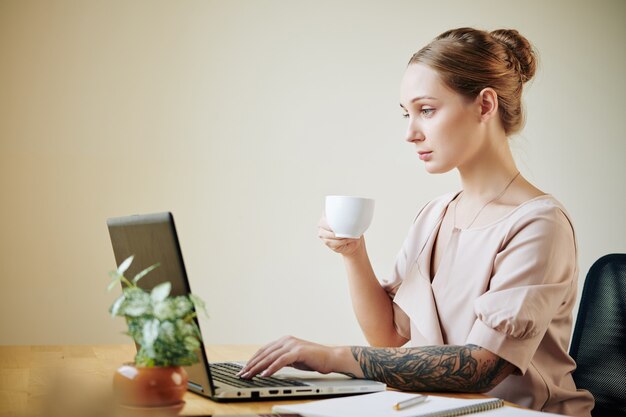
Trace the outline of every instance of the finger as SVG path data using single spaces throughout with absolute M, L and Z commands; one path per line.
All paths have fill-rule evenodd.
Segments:
M 333 234 L 322 234 L 321 232 L 317 235 L 324 240 L 327 240 L 346 244 L 344 243 L 356 242 L 360 240 L 360 238 L 346 238 L 338 237 L 333 233 L 335 232 L 330 232 Z
M 269 368 L 275 369 L 272 373 L 288 364 L 284 362 L 282 358 L 290 356 L 290 347 L 284 346 L 277 350 L 266 356 L 261 360 L 256 363 L 248 372 L 242 375 L 242 377 L 247 378 L 252 378 L 257 375 L 266 376 L 271 375 L 267 372 Z M 285 363 L 276 368 L 276 363 L 282 364 Z
M 318 229 L 318 236 L 320 239 L 333 241 L 340 242 L 350 242 L 357 241 L 361 238 L 343 238 L 337 237 L 333 231 L 326 230 L 322 228 Z
M 321 238 L 321 236 L 328 237 L 335 237 L 335 234 L 333 230 L 329 227 L 318 226 L 318 234 Z
M 298 354 L 293 351 L 287 351 L 286 353 L 276 358 L 276 360 L 271 363 L 261 374 L 262 377 L 269 377 L 273 375 L 278 371 L 283 368 L 291 365 L 298 360 Z
M 250 369 L 254 366 L 266 356 L 280 347 L 284 344 L 283 337 L 266 345 L 259 349 L 255 353 L 247 362 L 244 366 L 237 374 L 238 377 L 250 371 Z
M 326 246 L 334 251 L 341 250 L 346 244 L 344 243 L 332 241 L 326 241 L 324 242 Z
M 298 369 L 328 373 L 332 371 L 329 367 L 327 362 L 328 358 L 328 347 L 314 343 L 302 341 L 294 338 L 286 347 L 286 353 L 280 356 L 261 373 L 261 376 L 266 377 L 270 376 L 286 366 L 290 366 Z
M 332 228 L 326 224 L 318 224 L 318 234 L 321 238 L 323 236 L 329 238 L 337 238 Z
M 325 241 L 326 246 L 335 251 L 340 251 L 349 249 L 355 245 L 356 241 L 352 240 L 344 239 L 340 241 L 331 240 Z
M 326 230 L 322 228 L 318 229 L 318 237 L 325 240 L 341 240 L 342 238 L 337 238 L 333 231 Z
M 237 375 L 242 376 L 250 372 L 250 370 L 260 362 L 264 360 L 267 356 L 297 340 L 297 339 L 291 336 L 285 336 L 266 345 L 257 351 Z
M 241 376 L 246 374 L 269 354 L 274 351 L 277 347 L 272 344 L 261 349 L 256 352 L 237 374 L 237 376 Z
M 325 215 L 323 215 L 320 219 L 318 223 L 318 227 L 331 231 L 333 231 L 328 223 Z

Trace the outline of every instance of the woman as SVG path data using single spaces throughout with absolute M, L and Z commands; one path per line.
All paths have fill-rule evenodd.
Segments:
M 401 83 L 401 106 L 408 121 L 407 138 L 430 174 L 459 170 L 463 190 L 434 199 L 419 211 L 398 257 L 392 277 L 382 283 L 375 277 L 366 252 L 364 239 L 338 239 L 322 217 L 318 234 L 328 247 L 344 256 L 353 306 L 361 327 L 371 347 L 326 347 L 287 336 L 260 349 L 242 371 L 240 377 L 269 376 L 286 365 L 323 372 L 339 372 L 359 378 L 379 380 L 401 390 L 424 391 L 481 392 L 538 410 L 588 417 L 594 401 L 589 392 L 576 389 L 571 374 L 576 366 L 567 353 L 578 280 L 576 239 L 568 215 L 560 203 L 528 182 L 516 167 L 506 138 L 520 130 L 524 122 L 521 104 L 522 86 L 535 74 L 536 58 L 530 43 L 515 30 L 482 31 L 464 27 L 443 33 L 411 58 Z

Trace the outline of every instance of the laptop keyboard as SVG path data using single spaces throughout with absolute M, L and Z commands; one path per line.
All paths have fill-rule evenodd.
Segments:
M 240 365 L 232 363 L 211 363 L 210 366 L 211 375 L 214 380 L 228 384 L 233 386 L 242 388 L 267 387 L 302 386 L 306 386 L 308 384 L 295 380 L 282 379 L 271 377 L 260 377 L 256 376 L 251 379 L 242 379 L 236 375 L 242 368 Z

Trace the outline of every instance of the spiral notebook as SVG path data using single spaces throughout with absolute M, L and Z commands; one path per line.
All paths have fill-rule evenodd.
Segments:
M 503 406 L 504 402 L 499 399 L 464 399 L 435 396 L 429 396 L 425 402 L 402 410 L 394 410 L 394 404 L 412 397 L 416 394 L 393 391 L 384 391 L 379 393 L 360 395 L 315 401 L 306 403 L 290 405 L 277 405 L 271 410 L 275 413 L 297 413 L 304 417 L 453 417 L 465 415 L 497 417 L 502 416 L 557 416 L 554 414 L 542 413 L 525 409 Z

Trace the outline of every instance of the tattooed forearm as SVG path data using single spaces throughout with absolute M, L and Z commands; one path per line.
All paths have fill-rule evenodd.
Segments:
M 366 378 L 384 382 L 391 387 L 404 390 L 417 391 L 482 392 L 489 391 L 513 371 L 515 366 L 478 346 L 473 345 L 457 346 L 447 346 L 443 345 L 408 348 L 386 348 L 352 347 L 352 354 L 359 364 Z

